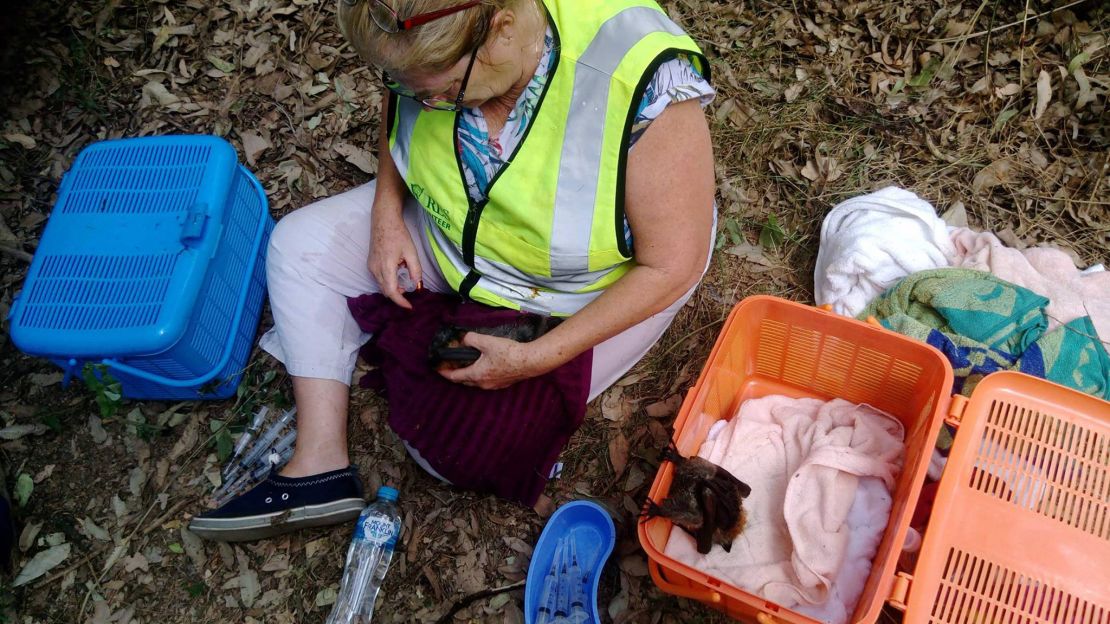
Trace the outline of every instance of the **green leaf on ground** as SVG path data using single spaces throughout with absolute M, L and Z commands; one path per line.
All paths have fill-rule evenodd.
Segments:
M 225 462 L 230 456 L 233 450 L 233 442 L 230 431 L 227 427 L 223 427 L 216 435 L 216 442 L 217 456 L 220 462 Z
M 86 363 L 82 371 L 82 376 L 87 386 L 93 393 L 102 419 L 110 419 L 116 414 L 122 403 L 122 390 L 120 382 L 109 373 L 107 367 L 103 364 Z
M 1068 74 L 1074 73 L 1076 69 L 1080 67 L 1090 60 L 1091 56 L 1089 52 L 1085 51 L 1072 58 L 1067 67 Z
M 735 245 L 743 242 L 743 236 L 741 228 L 738 222 L 732 217 L 725 218 L 725 227 L 731 244 Z
M 992 128 L 992 132 L 996 132 L 1002 128 L 1011 119 L 1019 113 L 1016 109 L 1005 109 L 998 116 Z
M 208 55 L 207 58 L 212 65 L 224 73 L 232 73 L 235 69 L 235 64 L 219 58 L 214 55 Z
M 777 219 L 776 215 L 771 214 L 762 227 L 759 237 L 759 244 L 766 250 L 773 250 L 781 246 L 786 237 L 786 233 Z
M 20 507 L 26 506 L 31 496 L 34 489 L 34 484 L 32 476 L 26 473 L 21 473 L 17 478 L 14 490 L 14 494 L 16 501 Z
M 938 58 L 931 58 L 925 65 L 919 73 L 908 80 L 907 85 L 914 88 L 919 88 L 928 86 L 941 66 L 941 60 Z

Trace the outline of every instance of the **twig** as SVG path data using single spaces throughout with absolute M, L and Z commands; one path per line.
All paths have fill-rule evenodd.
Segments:
M 1050 314 L 1045 313 L 1047 317 L 1059 323 L 1061 328 L 1092 341 L 1102 343 L 1105 347 L 1110 347 L 1110 341 L 1102 340 L 1098 335 L 1094 335 L 1069 327 L 1067 322 L 1062 319 Z M 1088 318 L 1090 312 L 1085 303 L 1083 303 L 1084 310 L 1088 313 Z
M 970 40 L 981 36 L 998 32 L 1023 24 L 1027 21 L 1034 20 L 1068 9 L 1088 1 L 1089 0 L 1076 0 L 1066 5 L 1039 14 L 1031 17 L 1023 16 L 1023 19 L 1012 22 L 996 27 L 970 34 L 929 40 L 931 43 L 949 43 Z
M 727 318 L 726 316 L 706 324 L 692 331 L 681 338 L 664 351 L 653 357 L 661 358 L 667 355 L 673 351 L 687 340 L 707 329 L 723 323 Z
M 70 572 L 78 568 L 105 551 L 109 546 L 114 547 L 114 543 L 100 546 L 78 561 L 62 570 L 51 575 L 35 583 L 32 588 L 38 589 L 47 585 L 63 577 Z
M 449 624 L 457 613 L 476 601 L 510 591 L 525 588 L 525 580 L 511 585 L 481 591 L 473 593 L 455 602 L 451 609 L 443 616 L 436 621 L 436 624 Z
M 1019 42 L 1020 53 L 1019 56 L 1019 72 L 1018 76 L 1019 82 L 1019 86 L 1024 86 L 1024 52 L 1026 46 L 1021 43 L 1025 41 L 1029 11 L 1029 0 L 1026 0 L 1025 7 L 1022 17 L 1022 33 Z
M 0 242 L 0 252 L 8 255 L 18 260 L 28 263 L 32 262 L 33 258 L 33 255 L 24 251 L 23 250 L 5 243 Z
M 954 164 L 958 164 L 960 161 L 955 157 L 947 154 L 943 154 L 935 144 L 927 130 L 925 133 L 926 145 L 930 153 L 937 159 Z
M 1065 203 L 1075 203 L 1099 206 L 1110 206 L 1110 200 L 1087 200 L 1072 198 L 1041 195 L 1034 194 L 1029 196 L 1043 201 L 1057 201 Z M 1092 196 L 1097 193 L 1099 184 L 1102 180 L 1097 178 Z
M 195 497 L 186 497 L 179 501 L 169 508 L 158 518 L 147 526 L 143 531 L 144 535 L 148 534 L 165 523 L 170 517 L 178 512 L 187 504 L 195 502 Z

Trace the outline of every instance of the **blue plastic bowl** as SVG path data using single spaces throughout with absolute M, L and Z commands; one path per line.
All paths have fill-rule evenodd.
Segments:
M 554 559 L 556 547 L 561 539 L 570 535 L 576 544 L 579 559 L 589 580 L 587 592 L 594 624 L 600 624 L 597 595 L 600 577 L 605 564 L 616 543 L 616 531 L 609 513 L 598 504 L 588 501 L 574 501 L 560 507 L 548 521 L 534 549 L 527 575 L 525 597 L 525 624 L 535 624 L 545 576 L 550 569 Z

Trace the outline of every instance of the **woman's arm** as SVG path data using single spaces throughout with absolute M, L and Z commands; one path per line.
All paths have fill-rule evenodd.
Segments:
M 484 352 L 473 365 L 444 374 L 449 379 L 489 389 L 498 388 L 553 370 L 582 352 L 618 334 L 671 305 L 700 279 L 711 244 L 715 182 L 711 141 L 705 117 L 696 99 L 669 106 L 649 127 L 630 154 L 626 175 L 626 211 L 634 238 L 636 265 L 599 297 L 540 339 L 526 345 L 470 332 L 463 342 Z
M 413 282 L 420 284 L 422 277 L 422 270 L 415 245 L 403 221 L 402 211 L 407 192 L 407 188 L 392 158 L 389 146 L 389 103 L 391 98 L 386 96 L 382 103 L 377 176 L 374 202 L 371 214 L 372 225 L 370 252 L 367 261 L 368 269 L 378 283 L 382 293 L 400 306 L 411 310 L 411 305 L 403 296 L 404 291 L 398 284 L 397 269 L 403 264 L 407 267 Z

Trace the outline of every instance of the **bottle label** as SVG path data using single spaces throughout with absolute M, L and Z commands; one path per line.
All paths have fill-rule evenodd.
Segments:
M 376 516 L 370 516 L 360 520 L 356 527 L 354 539 L 358 540 L 367 541 L 390 549 L 394 546 L 396 539 L 394 532 L 394 524 L 388 517 Z

